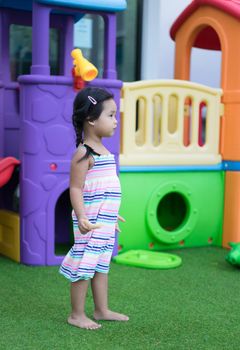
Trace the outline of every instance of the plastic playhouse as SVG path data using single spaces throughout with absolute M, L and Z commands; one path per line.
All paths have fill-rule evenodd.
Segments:
M 122 206 L 122 214 L 127 220 L 124 230 L 119 239 L 120 250 L 139 249 L 161 250 L 174 248 L 203 246 L 212 244 L 227 247 L 229 241 L 240 242 L 240 231 L 238 210 L 239 204 L 239 178 L 240 142 L 238 132 L 240 104 L 239 96 L 240 78 L 237 59 L 239 48 L 237 42 L 240 32 L 239 22 L 240 14 L 240 3 L 235 1 L 196 0 L 189 5 L 171 26 L 171 37 L 176 41 L 175 62 L 175 81 L 148 81 L 124 84 L 122 92 L 123 99 L 121 107 L 122 113 L 122 145 L 120 157 L 121 171 L 120 175 L 124 194 Z M 222 50 L 221 84 L 222 90 L 196 84 L 189 82 L 191 49 L 194 46 L 211 50 Z
M 111 90 L 119 107 L 119 130 L 106 144 L 119 160 L 120 177 L 123 195 L 121 214 L 127 219 L 119 239 L 119 251 L 124 252 L 135 250 L 161 251 L 179 248 L 212 245 L 228 247 L 228 241 L 240 242 L 240 223 L 238 217 L 240 177 L 240 140 L 238 134 L 238 116 L 240 112 L 240 76 L 238 67 L 240 3 L 235 1 L 195 0 L 183 12 L 174 23 L 171 29 L 171 37 L 176 41 L 175 66 L 175 79 L 123 83 L 117 79 L 115 56 L 116 44 L 116 12 L 127 8 L 124 0 L 111 1 L 51 0 L 23 1 L 2 1 L 0 5 L 1 51 L 0 95 L 0 137 L 1 141 L 0 156 L 4 158 L 10 156 L 16 157 L 21 162 L 19 179 L 20 193 L 20 207 L 19 211 L 20 227 L 18 237 L 20 244 L 17 248 L 22 264 L 49 265 L 59 264 L 63 257 L 57 254 L 56 246 L 70 243 L 71 211 L 68 190 L 70 160 L 75 148 L 73 131 L 71 124 L 72 104 L 75 94 L 71 73 L 72 69 L 73 24 L 88 12 L 103 16 L 105 24 L 105 50 L 103 79 L 97 78 L 89 84 Z M 12 23 L 32 26 L 32 62 L 30 74 L 19 76 L 16 82 L 11 81 L 10 76 L 8 47 L 9 27 Z M 195 46 L 211 50 L 222 50 L 221 89 L 216 89 L 189 81 L 191 49 Z M 61 50 L 60 75 L 51 75 L 49 64 L 49 36 L 50 26 L 61 30 Z M 9 212 L 15 215 L 3 186 L 1 192 L 1 213 Z M 1 253 L 10 256 L 4 246 L 6 240 L 11 248 L 15 243 L 15 237 L 4 233 L 1 237 Z M 8 225 L 2 221 L 0 213 L 0 224 L 3 232 Z M 116 243 L 114 255 L 118 254 Z
M 124 99 L 124 115 L 122 119 L 123 129 L 124 146 L 131 151 L 126 153 L 124 147 L 120 156 L 120 161 L 122 165 L 120 175 L 125 199 L 122 204 L 122 213 L 127 219 L 124 231 L 120 238 L 122 249 L 131 249 L 135 246 L 140 249 L 162 249 L 177 248 L 181 246 L 190 247 L 211 244 L 221 245 L 222 237 L 221 231 L 223 214 L 224 192 L 224 173 L 222 169 L 220 155 L 218 151 L 221 103 L 221 91 L 178 80 L 171 81 L 130 83 L 124 86 L 123 91 L 127 90 L 128 99 Z M 138 99 L 142 105 L 139 111 L 139 120 L 144 119 L 145 125 L 141 120 L 137 130 L 126 122 L 130 116 L 134 115 L 133 106 Z M 200 105 L 204 102 L 206 106 L 206 140 L 200 146 L 199 124 L 203 118 Z M 168 108 L 171 98 L 175 103 L 174 107 Z M 156 136 L 152 131 L 158 128 L 159 132 Z M 173 125 L 169 124 L 169 116 L 170 112 Z M 153 120 L 151 108 L 156 111 Z M 137 215 L 127 215 L 136 211 Z
M 113 92 L 118 105 L 120 100 L 120 91 L 123 83 L 116 78 L 115 56 L 116 40 L 116 11 L 124 10 L 126 6 L 125 0 L 111 1 L 97 1 L 89 2 L 76 0 L 70 1 L 43 0 L 37 1 L 17 1 L 12 0 L 0 2 L 1 53 L 0 96 L 1 105 L 0 110 L 0 136 L 1 141 L 0 156 L 4 158 L 8 156 L 15 156 L 21 163 L 19 180 L 20 192 L 20 203 L 19 207 L 20 231 L 10 236 L 6 230 L 12 219 L 10 215 L 7 224 L 5 219 L 0 221 L 1 231 L 6 231 L 1 237 L 1 253 L 9 256 L 6 245 L 11 249 L 15 244 L 17 234 L 20 243 L 17 248 L 21 263 L 37 265 L 47 265 L 60 264 L 63 256 L 56 253 L 56 245 L 62 245 L 70 242 L 71 212 L 68 192 L 70 161 L 75 148 L 75 138 L 71 123 L 72 107 L 75 92 L 73 86 L 72 70 L 73 64 L 71 54 L 73 47 L 73 29 L 74 23 L 87 13 L 101 14 L 105 24 L 105 54 L 103 79 L 94 79 L 94 85 L 109 88 Z M 32 27 L 32 62 L 30 74 L 19 76 L 17 81 L 11 81 L 9 51 L 9 29 L 11 24 L 27 25 Z M 50 75 L 49 57 L 49 44 L 50 28 L 56 28 L 61 32 L 60 41 L 60 76 Z M 7 210 L 13 213 L 13 207 L 9 198 L 11 192 L 7 191 L 4 186 L 1 192 L 1 215 L 5 215 Z M 120 138 L 119 130 L 107 145 L 111 151 L 118 156 Z M 17 254 L 12 254 L 11 258 L 18 260 Z

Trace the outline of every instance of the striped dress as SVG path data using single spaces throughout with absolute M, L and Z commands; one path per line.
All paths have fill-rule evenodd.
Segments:
M 113 154 L 103 155 L 98 155 L 92 154 L 94 161 L 94 165 L 87 173 L 83 193 L 85 212 L 90 222 L 94 224 L 97 223 L 101 224 L 100 228 L 93 230 L 84 235 L 79 231 L 78 222 L 73 210 L 72 214 L 74 235 L 74 244 L 64 259 L 60 268 L 59 272 L 72 282 L 80 280 L 86 280 L 94 277 L 95 272 L 108 273 L 112 253 L 115 239 L 115 227 L 117 222 L 118 214 L 121 198 L 121 191 L 119 179 L 116 173 L 116 164 Z

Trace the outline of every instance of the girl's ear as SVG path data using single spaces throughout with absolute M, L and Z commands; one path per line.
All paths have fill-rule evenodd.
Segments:
M 95 122 L 93 121 L 88 121 L 89 124 L 93 126 L 94 126 Z

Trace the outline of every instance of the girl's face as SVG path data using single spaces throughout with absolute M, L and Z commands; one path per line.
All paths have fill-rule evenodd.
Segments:
M 116 115 L 117 109 L 115 101 L 112 99 L 110 99 L 103 102 L 103 110 L 100 116 L 97 120 L 94 121 L 94 128 L 97 135 L 101 137 L 109 137 L 113 135 L 117 125 Z

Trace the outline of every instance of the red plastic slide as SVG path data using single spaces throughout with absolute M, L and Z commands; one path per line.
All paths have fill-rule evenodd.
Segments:
M 10 179 L 11 177 L 15 166 L 20 164 L 20 161 L 13 157 L 8 157 L 4 158 L 0 158 L 0 187 L 4 186 Z

